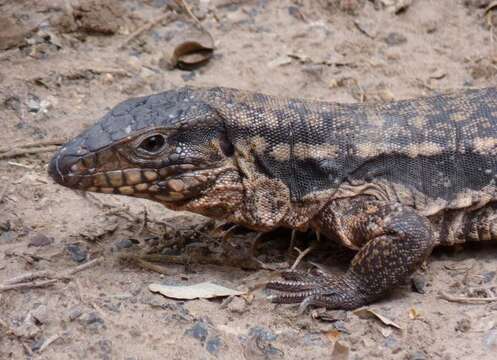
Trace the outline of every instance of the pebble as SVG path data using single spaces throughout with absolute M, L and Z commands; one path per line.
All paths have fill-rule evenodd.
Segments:
M 219 351 L 222 345 L 222 342 L 220 337 L 219 336 L 215 336 L 207 341 L 206 348 L 209 353 L 213 354 L 217 354 Z
M 366 18 L 360 18 L 356 20 L 355 19 L 354 23 L 358 30 L 370 38 L 373 39 L 378 35 L 378 31 L 377 22 L 373 21 L 372 19 Z
M 389 348 L 393 348 L 397 346 L 398 342 L 396 338 L 391 335 L 387 337 L 386 338 L 384 342 L 385 347 Z
M 28 111 L 31 112 L 36 113 L 40 111 L 41 107 L 40 102 L 40 98 L 37 96 L 32 94 L 28 94 L 28 98 L 26 102 L 26 106 L 28 107 Z
M 28 246 L 37 247 L 41 247 L 46 246 L 54 242 L 54 239 L 43 234 L 39 233 L 40 234 L 35 234 L 31 239 L 28 245 Z
M 483 343 L 485 347 L 486 348 L 490 350 L 497 350 L 497 328 L 493 328 L 495 329 L 492 329 L 486 333 L 483 339 Z
M 483 274 L 483 282 L 486 283 L 490 283 L 494 279 L 496 275 L 496 271 L 491 271 Z
M 41 338 L 36 340 L 31 344 L 31 351 L 36 352 L 39 350 L 44 343 L 45 341 L 45 339 Z
M 239 297 L 234 297 L 227 307 L 229 311 L 233 313 L 242 314 L 246 312 L 247 310 L 247 306 L 246 301 Z
M 90 331 L 94 331 L 94 332 L 98 330 L 103 326 L 105 325 L 105 321 L 98 314 L 94 312 L 84 314 L 79 318 L 79 322 L 83 325 L 87 326 L 87 327 Z
M 457 322 L 455 327 L 455 331 L 464 332 L 462 333 L 468 332 L 471 328 L 471 322 L 469 319 L 465 318 L 458 321 Z
M 412 290 L 418 293 L 423 294 L 425 293 L 426 279 L 423 275 L 419 274 L 414 274 L 411 278 L 411 284 Z
M 257 325 L 257 326 L 252 327 L 249 331 L 249 337 L 251 337 L 255 336 L 260 338 L 266 341 L 274 341 L 277 339 L 277 335 L 276 335 L 270 330 Z
M 185 334 L 197 339 L 203 344 L 207 338 L 208 336 L 208 325 L 203 321 L 197 321 L 191 328 L 186 330 Z
M 47 306 L 41 304 L 37 307 L 31 311 L 31 314 L 35 320 L 41 324 L 44 324 L 48 323 L 50 317 L 48 311 Z
M 427 358 L 423 351 L 417 351 L 409 355 L 408 359 L 411 360 L 426 360 Z
M 98 345 L 103 354 L 111 354 L 112 352 L 112 343 L 110 340 L 106 339 L 102 339 L 98 341 Z
M 115 242 L 114 244 L 117 249 L 124 249 L 132 247 L 134 244 L 134 242 L 132 240 L 128 239 L 123 239 Z
M 395 46 L 403 44 L 407 42 L 407 38 L 403 35 L 399 33 L 395 32 L 390 32 L 384 39 L 385 43 L 390 46 Z
M 73 307 L 75 308 L 71 308 L 68 313 L 68 317 L 70 321 L 73 321 L 78 318 L 82 315 L 82 310 L 78 307 Z
M 73 261 L 80 263 L 85 261 L 87 258 L 87 250 L 82 247 L 78 244 L 67 244 L 66 248 L 70 255 Z

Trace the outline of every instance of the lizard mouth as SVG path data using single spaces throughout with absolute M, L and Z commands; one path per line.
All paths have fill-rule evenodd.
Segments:
M 137 168 L 129 164 L 118 170 L 112 169 L 98 169 L 91 166 L 96 161 L 80 156 L 62 155 L 58 153 L 51 161 L 49 167 L 49 173 L 56 182 L 66 187 L 86 191 L 133 196 L 147 198 L 161 202 L 174 202 L 186 200 L 196 197 L 214 182 L 215 178 L 210 169 L 204 169 L 198 170 L 196 166 L 191 164 L 181 164 L 171 165 L 159 168 Z

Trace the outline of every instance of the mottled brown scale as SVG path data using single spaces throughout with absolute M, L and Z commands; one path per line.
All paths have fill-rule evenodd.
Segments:
M 283 280 L 269 283 L 274 302 L 293 303 L 350 309 L 372 302 L 399 284 L 421 264 L 436 245 L 452 245 L 470 240 L 485 241 L 497 239 L 497 88 L 469 90 L 415 99 L 375 104 L 343 104 L 277 97 L 227 88 L 200 89 L 187 87 L 141 98 L 131 99 L 118 105 L 93 127 L 66 145 L 54 156 L 49 170 L 54 179 L 63 185 L 84 190 L 149 198 L 175 210 L 185 210 L 236 223 L 261 231 L 284 227 L 300 230 L 313 229 L 328 238 L 338 241 L 357 252 L 345 274 L 311 274 L 295 271 L 283 272 Z

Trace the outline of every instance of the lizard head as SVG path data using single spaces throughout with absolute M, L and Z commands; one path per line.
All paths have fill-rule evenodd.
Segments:
M 222 118 L 203 98 L 206 92 L 200 89 L 182 88 L 151 96 L 127 100 L 116 106 L 91 128 L 63 146 L 54 156 L 49 165 L 49 173 L 56 182 L 67 187 L 81 190 L 148 198 L 162 203 L 171 208 L 181 209 L 214 191 L 220 191 L 238 181 L 237 172 L 233 158 L 234 148 L 227 135 Z

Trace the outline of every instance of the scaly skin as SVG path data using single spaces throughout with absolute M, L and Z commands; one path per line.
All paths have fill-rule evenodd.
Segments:
M 227 88 L 198 89 L 182 88 L 151 96 L 128 100 L 118 105 L 94 126 L 61 148 L 50 163 L 49 172 L 58 183 L 71 188 L 147 198 L 159 202 L 172 209 L 185 210 L 237 223 L 262 232 L 282 226 L 299 230 L 311 228 L 358 251 L 348 271 L 343 275 L 309 274 L 292 271 L 282 274 L 285 280 L 268 283 L 274 302 L 296 303 L 350 309 L 372 302 L 400 283 L 419 266 L 437 244 L 449 245 L 470 240 L 489 240 L 497 238 L 496 184 L 497 172 L 497 89 L 491 88 L 381 104 L 342 104 L 279 98 Z

